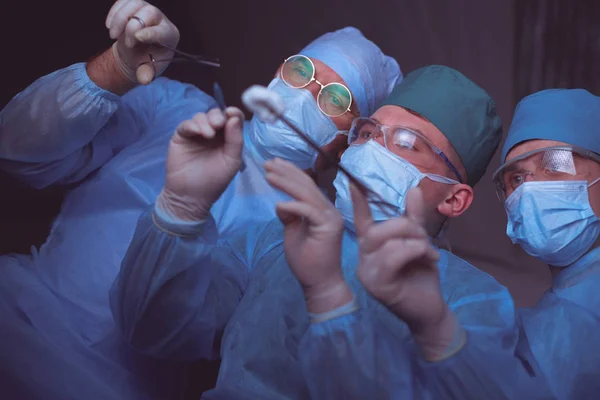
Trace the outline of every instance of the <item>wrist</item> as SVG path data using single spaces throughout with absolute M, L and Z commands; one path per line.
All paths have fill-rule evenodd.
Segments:
M 194 202 L 187 202 L 179 196 L 175 194 L 165 187 L 159 195 L 156 201 L 156 207 L 158 208 L 172 220 L 179 220 L 185 222 L 203 222 L 208 216 L 208 212 L 198 209 L 198 207 L 191 204 Z
M 99 87 L 105 90 L 109 91 L 118 95 L 122 95 L 136 86 L 136 83 L 130 80 L 120 69 L 113 53 L 113 48 L 110 48 L 105 51 L 91 60 L 86 65 L 86 71 L 91 80 Z
M 464 344 L 465 336 L 465 332 L 450 309 L 446 305 L 444 311 L 440 317 L 429 321 L 418 324 L 409 324 L 412 335 L 418 345 L 423 356 L 428 361 L 440 361 L 456 353 Z
M 304 294 L 308 312 L 314 314 L 326 313 L 344 305 L 352 301 L 353 297 L 352 291 L 341 274 L 328 281 L 309 287 L 304 287 Z

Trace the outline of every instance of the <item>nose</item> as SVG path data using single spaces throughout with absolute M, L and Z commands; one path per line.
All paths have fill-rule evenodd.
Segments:
M 320 91 L 321 91 L 323 86 L 320 82 L 315 79 L 314 79 L 304 88 L 306 89 L 312 94 L 315 100 L 316 101 L 317 101 L 318 95 Z

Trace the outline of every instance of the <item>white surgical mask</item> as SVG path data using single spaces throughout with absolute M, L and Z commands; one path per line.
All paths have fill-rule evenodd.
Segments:
M 251 122 L 250 138 L 261 156 L 266 160 L 278 157 L 291 162 L 299 168 L 304 170 L 313 167 L 318 153 L 297 134 L 281 121 L 277 119 L 276 123 L 266 123 L 260 120 L 255 116 Z M 275 91 L 281 97 L 286 108 L 285 117 L 296 126 L 305 132 L 321 147 L 326 145 L 333 141 L 339 131 L 331 119 L 320 111 L 312 93 L 306 89 L 297 89 L 289 87 L 280 78 L 276 78 L 269 84 L 268 89 Z
M 363 144 L 350 146 L 343 154 L 340 164 L 349 172 L 358 178 L 372 190 L 378 193 L 385 202 L 397 207 L 397 216 L 404 214 L 406 205 L 405 201 L 407 192 L 412 188 L 417 187 L 423 179 L 428 178 L 437 182 L 448 184 L 457 184 L 457 181 L 435 174 L 424 174 L 407 161 L 395 155 L 372 139 Z M 334 184 L 336 191 L 336 199 L 335 204 L 350 227 L 354 225 L 353 210 L 348 178 L 342 173 L 338 171 Z M 390 218 L 375 204 L 370 203 L 370 208 L 374 221 L 383 221 Z
M 586 181 L 537 181 L 523 183 L 508 198 L 505 203 L 505 207 L 508 217 L 507 234 L 513 243 L 518 244 L 529 254 L 553 266 L 568 266 L 587 253 L 600 235 L 600 221 L 591 207 L 588 196 L 588 185 Z M 599 181 L 595 180 L 589 187 Z

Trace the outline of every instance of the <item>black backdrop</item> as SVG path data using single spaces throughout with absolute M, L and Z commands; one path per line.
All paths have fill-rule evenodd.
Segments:
M 207 88 L 212 79 L 219 79 L 229 104 L 238 104 L 241 91 L 253 83 L 267 83 L 283 58 L 299 50 L 319 34 L 353 24 L 398 60 L 405 73 L 423 65 L 441 63 L 458 69 L 484 87 L 496 100 L 506 129 L 509 125 L 516 101 L 524 95 L 549 87 L 584 87 L 597 92 L 599 88 L 600 56 L 600 3 L 596 0 L 346 0 L 308 0 L 293 2 L 270 0 L 220 1 L 178 0 L 153 2 L 180 28 L 182 36 L 179 48 L 189 52 L 220 57 L 223 66 L 218 73 L 189 65 L 172 65 L 165 75 Z M 34 0 L 1 3 L 0 8 L 2 47 L 2 84 L 0 92 L 1 106 L 36 78 L 72 63 L 85 60 L 112 44 L 103 23 L 112 1 Z M 465 215 L 451 224 L 450 234 L 454 252 L 494 275 L 510 288 L 518 304 L 533 304 L 549 283 L 549 276 L 545 268 L 510 243 L 504 234 L 506 217 L 489 181 L 490 173 L 498 164 L 497 158 L 484 179 L 477 187 L 475 204 Z M 33 191 L 1 175 L 0 180 L 0 251 L 27 252 L 30 245 L 41 245 L 66 188 Z

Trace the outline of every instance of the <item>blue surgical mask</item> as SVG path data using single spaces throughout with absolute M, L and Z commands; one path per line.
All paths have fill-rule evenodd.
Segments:
M 406 205 L 405 201 L 407 192 L 412 188 L 417 187 L 423 179 L 428 178 L 437 182 L 449 184 L 457 184 L 458 182 L 439 175 L 423 173 L 410 163 L 392 153 L 374 140 L 369 140 L 364 144 L 350 146 L 343 154 L 340 164 L 349 172 L 358 178 L 372 190 L 378 193 L 384 201 L 397 207 L 397 215 L 404 214 Z M 334 184 L 336 191 L 336 198 L 335 205 L 351 228 L 354 224 L 353 210 L 348 178 L 342 173 L 338 171 Z M 370 208 L 374 221 L 383 221 L 390 218 L 375 204 L 370 203 Z
M 527 182 L 518 187 L 508 198 L 505 203 L 505 207 L 508 217 L 507 234 L 513 243 L 518 244 L 529 254 L 553 266 L 567 266 L 573 263 L 589 251 L 600 235 L 600 221 L 594 212 L 589 202 L 588 193 L 588 187 L 599 181 L 597 180 L 588 186 L 587 181 L 543 181 Z
M 299 136 L 279 119 L 274 123 L 266 123 L 260 120 L 255 116 L 251 122 L 250 137 L 260 155 L 266 160 L 278 157 L 291 162 L 299 168 L 304 170 L 312 167 L 317 157 L 318 153 Z M 297 89 L 289 87 L 281 79 L 276 78 L 269 84 L 268 89 L 275 91 L 281 98 L 286 108 L 285 117 L 296 126 L 305 132 L 321 147 L 326 145 L 333 141 L 339 131 L 331 119 L 320 111 L 314 97 L 311 92 L 305 89 Z

